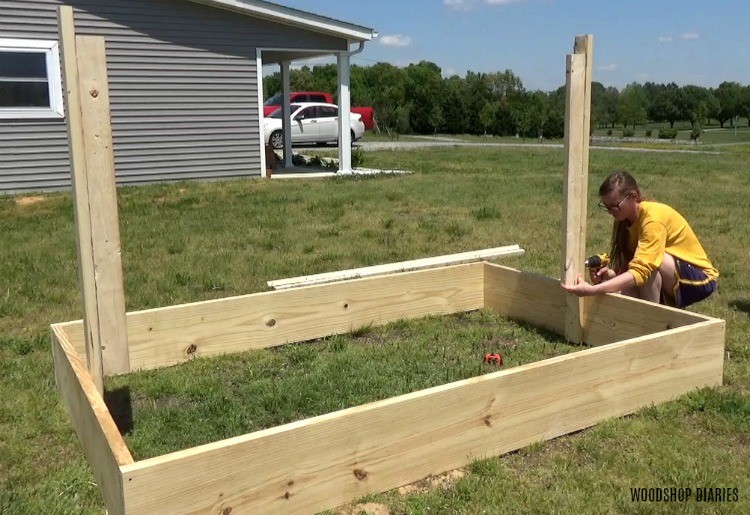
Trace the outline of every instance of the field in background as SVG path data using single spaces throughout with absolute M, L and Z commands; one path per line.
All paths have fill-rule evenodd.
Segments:
M 560 276 L 563 150 L 556 148 L 451 147 L 420 150 L 367 152 L 365 166 L 413 170 L 411 175 L 304 180 L 252 180 L 120 188 L 119 199 L 127 310 L 134 310 L 266 290 L 267 280 L 519 243 L 528 254 L 501 262 L 525 270 Z M 589 191 L 593 193 L 610 169 L 625 167 L 634 172 L 647 196 L 673 205 L 687 217 L 722 274 L 718 293 L 693 309 L 728 321 L 724 386 L 691 394 L 673 403 L 643 410 L 639 414 L 498 458 L 481 459 L 440 488 L 417 487 L 403 494 L 396 491 L 366 499 L 389 507 L 395 513 L 567 512 L 651 512 L 750 511 L 750 302 L 749 153 L 643 153 L 592 151 Z M 102 503 L 54 385 L 48 339 L 48 324 L 80 318 L 81 304 L 77 283 L 71 195 L 57 193 L 32 197 L 0 197 L 0 385 L 0 513 L 102 513 Z M 398 335 L 413 334 L 417 353 L 435 351 L 435 334 L 452 334 L 467 345 L 489 337 L 488 326 L 497 327 L 498 342 L 517 338 L 519 346 L 535 337 L 496 320 L 479 313 L 393 326 Z M 740 501 L 731 503 L 635 503 L 630 498 L 630 487 L 737 487 Z M 383 344 L 401 337 L 365 328 L 350 341 L 336 340 L 319 343 L 348 351 L 361 347 L 384 353 L 377 360 L 400 359 Z M 611 218 L 595 209 L 596 198 L 589 194 L 589 253 L 607 249 Z M 257 355 L 226 363 L 237 374 L 233 380 L 247 387 L 251 379 L 242 376 L 257 358 L 273 377 L 274 359 Z M 347 374 L 325 356 L 311 356 L 303 345 L 286 349 L 298 362 Z M 186 378 L 174 370 L 157 379 L 157 394 Z M 186 419 L 179 427 L 167 427 L 156 436 L 165 440 L 184 438 Z M 214 382 L 216 399 L 232 397 L 225 380 Z M 193 376 L 200 385 L 211 379 L 211 365 L 196 363 L 207 375 Z M 216 401 L 212 413 L 218 418 L 222 402 Z M 229 415 L 226 424 L 247 422 Z M 551 344 L 539 342 L 543 356 Z M 136 399 L 145 407 L 152 397 Z M 169 402 L 184 403 L 176 394 Z
M 674 140 L 658 138 L 659 129 L 670 127 L 667 123 L 637 125 L 632 136 L 622 137 L 626 129 L 620 126 L 605 128 L 596 128 L 593 133 L 594 139 L 593 144 L 600 146 L 644 146 L 648 148 L 676 148 L 693 149 L 695 143 L 690 139 L 691 129 L 689 124 L 682 123 L 674 124 L 678 134 Z M 433 135 L 391 134 L 368 131 L 357 144 L 372 142 L 414 142 L 459 140 L 474 143 L 525 144 L 562 144 L 563 140 L 559 139 L 508 137 L 485 135 L 451 135 L 437 134 Z M 741 119 L 736 128 L 727 123 L 723 129 L 716 123 L 706 126 L 701 133 L 698 146 L 707 151 L 714 146 L 741 145 L 750 145 L 750 128 L 745 119 Z M 333 155 L 337 152 L 331 146 Z M 647 131 L 651 131 L 651 135 L 647 136 Z
M 725 123 L 723 128 L 715 121 L 704 126 L 698 142 L 704 144 L 733 144 L 750 143 L 750 128 L 746 118 L 740 118 L 735 128 L 729 122 Z M 647 138 L 646 131 L 651 131 L 651 138 L 657 139 L 660 128 L 669 128 L 669 123 L 650 123 L 636 125 L 633 138 Z M 678 131 L 676 141 L 681 142 L 690 142 L 691 126 L 688 122 L 675 123 L 674 128 Z M 611 131 L 611 137 L 622 137 L 625 128 L 619 125 L 614 128 L 597 128 L 593 134 L 598 137 L 605 137 L 610 136 L 607 131 Z M 630 125 L 627 129 L 634 129 Z

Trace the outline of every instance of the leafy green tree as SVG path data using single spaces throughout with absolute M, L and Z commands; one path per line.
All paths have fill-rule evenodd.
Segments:
M 693 128 L 698 128 L 702 130 L 708 120 L 708 116 L 709 110 L 708 105 L 706 100 L 701 100 L 698 105 L 692 121 L 691 122 Z
M 511 70 L 507 69 L 503 72 L 497 72 L 484 75 L 484 80 L 488 89 L 489 93 L 493 99 L 500 100 L 525 91 L 521 79 L 514 74 Z
M 740 115 L 746 117 L 749 128 L 750 126 L 750 84 L 742 88 L 741 102 Z
M 324 91 L 332 94 L 335 98 L 337 94 L 338 82 L 337 70 L 335 65 L 309 67 L 305 65 L 298 69 L 294 68 L 290 69 L 289 77 L 291 91 Z M 279 70 L 264 78 L 264 98 L 268 98 L 271 96 L 281 92 L 282 88 L 281 74 Z M 333 67 L 333 75 L 331 80 L 330 76 L 330 68 Z
M 607 88 L 607 108 L 608 118 L 613 128 L 617 120 L 618 114 L 618 109 L 620 94 L 619 90 L 616 88 L 611 86 Z
M 634 82 L 625 87 L 619 96 L 618 107 L 618 120 L 625 126 L 632 125 L 634 130 L 637 123 L 647 120 L 646 106 L 647 102 L 643 88 L 640 84 Z
M 618 88 L 610 87 L 606 87 L 598 82 L 592 82 L 591 109 L 591 118 L 592 126 L 606 127 L 611 125 L 613 127 L 617 120 L 617 109 L 619 94 Z
M 616 101 L 614 104 L 614 109 L 609 108 L 612 101 L 612 96 L 606 87 L 599 82 L 592 82 L 591 107 L 591 121 L 592 127 L 605 127 L 615 122 L 616 106 Z
M 540 138 L 544 137 L 549 115 L 548 116 L 547 103 L 547 95 L 543 92 L 538 90 L 531 93 L 529 99 L 531 118 L 532 136 Z
M 263 77 L 263 90 L 264 88 L 263 96 L 264 100 L 269 98 L 275 94 L 281 92 L 282 87 L 281 80 L 281 74 L 277 71 L 270 75 Z
M 679 87 L 674 82 L 666 85 L 659 84 L 652 87 L 649 93 L 647 111 L 648 119 L 654 122 L 668 122 L 671 128 L 674 128 L 674 123 L 680 119 L 680 111 L 677 104 Z
M 437 133 L 439 129 L 443 126 L 443 115 L 442 108 L 439 102 L 436 102 L 431 105 L 430 111 L 426 114 L 428 114 L 428 122 L 432 127 L 433 133 Z
M 710 123 L 710 119 L 716 119 L 718 122 L 720 108 L 720 104 L 714 89 L 708 89 L 706 95 L 707 119 L 707 123 Z
M 519 132 L 518 121 L 520 116 L 525 116 L 525 112 L 520 114 L 515 104 L 525 104 L 525 95 L 522 80 L 507 68 L 504 72 L 497 72 L 483 75 L 481 82 L 487 90 L 486 94 L 494 103 L 495 120 L 491 133 L 498 135 L 514 135 Z
M 488 100 L 479 112 L 479 119 L 485 135 L 494 133 L 499 106 L 499 102 L 490 101 Z
M 325 65 L 317 65 L 312 70 L 312 79 L 309 84 L 307 91 L 319 91 L 326 92 L 332 95 L 336 103 L 338 100 L 338 68 L 336 64 L 327 64 Z M 350 69 L 350 92 L 352 105 L 359 105 L 356 98 L 357 93 L 361 91 L 361 88 L 357 87 L 355 83 L 359 76 Z
M 698 110 L 701 103 L 705 103 L 709 91 L 705 88 L 693 85 L 686 85 L 680 89 L 678 96 L 678 107 L 680 114 L 680 120 L 690 122 L 692 126 L 696 123 L 698 116 Z
M 443 131 L 448 134 L 465 134 L 470 132 L 467 121 L 466 83 L 460 76 L 455 75 L 444 80 L 444 87 L 445 94 L 442 102 L 443 122 Z
M 543 136 L 548 118 L 547 101 L 547 96 L 542 92 L 538 91 L 531 93 L 522 93 L 514 96 L 511 103 L 511 111 L 518 133 L 524 138 L 535 138 Z
M 396 115 L 396 130 L 397 134 L 408 134 L 412 133 L 412 129 L 410 123 L 410 105 L 404 105 L 397 108 L 395 113 Z
M 291 91 L 308 91 L 315 90 L 314 78 L 312 70 L 309 66 L 305 65 L 298 69 L 290 68 L 290 85 Z
M 566 93 L 566 87 L 562 86 L 548 95 L 547 104 L 547 119 L 544 136 L 551 139 L 560 139 L 564 138 L 565 117 Z
M 442 115 L 439 111 L 443 95 L 443 82 L 440 68 L 434 63 L 423 61 L 419 63 L 410 65 L 406 69 L 406 96 L 411 107 L 410 112 L 410 126 L 414 132 L 422 134 L 431 134 L 436 132 L 442 124 Z
M 370 106 L 375 110 L 375 117 L 379 127 L 388 133 L 395 132 L 399 133 L 408 132 L 408 111 L 406 98 L 405 73 L 403 69 L 388 63 L 381 62 L 369 67 L 368 73 L 363 78 L 362 84 L 369 90 Z M 406 116 L 407 124 L 403 121 Z
M 702 132 L 702 128 L 698 125 L 695 125 L 691 130 L 690 135 L 690 139 L 694 142 L 694 146 L 698 144 L 698 139 L 699 139 Z
M 720 106 L 717 114 L 717 118 L 722 128 L 727 121 L 731 121 L 734 125 L 734 119 L 739 116 L 742 110 L 742 88 L 740 84 L 736 82 L 722 82 L 717 89 L 715 94 Z
M 486 103 L 493 100 L 486 78 L 484 74 L 468 71 L 464 80 L 465 84 L 465 116 L 467 132 L 473 134 L 481 134 L 484 132 L 482 120 L 479 115 Z M 496 134 L 495 130 L 491 128 L 490 132 Z

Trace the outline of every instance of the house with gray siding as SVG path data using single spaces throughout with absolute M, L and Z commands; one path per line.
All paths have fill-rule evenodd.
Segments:
M 377 34 L 372 29 L 258 0 L 0 0 L 0 193 L 62 189 L 70 186 L 70 169 L 58 45 L 57 9 L 63 4 L 73 6 L 77 33 L 105 37 L 117 184 L 133 184 L 194 179 L 213 179 L 264 176 L 265 156 L 262 132 L 262 65 L 279 63 L 287 94 L 289 65 L 294 60 L 324 55 L 335 55 L 338 61 L 340 110 L 348 128 L 349 57 Z M 343 140 L 339 153 L 350 167 L 350 150 Z M 288 144 L 285 155 L 292 157 Z

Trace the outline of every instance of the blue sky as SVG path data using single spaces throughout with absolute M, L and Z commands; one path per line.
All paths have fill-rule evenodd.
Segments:
M 521 78 L 527 90 L 551 90 L 565 84 L 565 55 L 572 52 L 574 37 L 580 34 L 594 34 L 594 80 L 619 89 L 632 82 L 676 83 L 715 87 L 724 80 L 750 84 L 750 47 L 746 34 L 750 20 L 750 1 L 744 0 L 599 0 L 275 0 L 280 4 L 372 28 L 379 33 L 379 38 L 366 44 L 363 52 L 353 58 L 352 63 L 365 66 L 382 60 L 401 67 L 424 60 L 436 63 L 446 75 L 511 70 Z

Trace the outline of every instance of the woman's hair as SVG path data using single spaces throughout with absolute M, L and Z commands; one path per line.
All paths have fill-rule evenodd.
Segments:
M 626 270 L 629 263 L 633 256 L 635 250 L 628 250 L 628 227 L 625 221 L 614 223 L 611 244 L 611 249 L 610 254 L 612 261 L 612 268 L 619 274 Z M 615 191 L 623 198 L 628 195 L 638 201 L 644 200 L 635 179 L 631 174 L 625 171 L 616 171 L 608 176 L 601 185 L 599 189 L 599 196 L 601 197 Z

